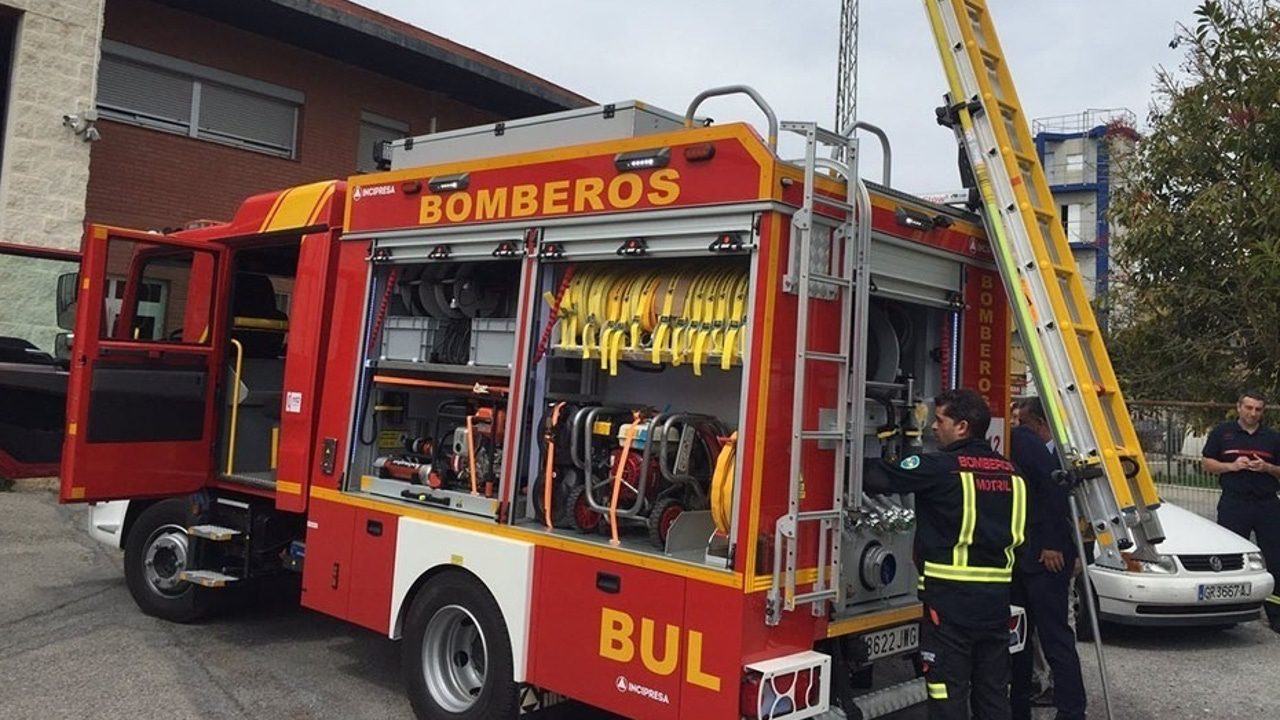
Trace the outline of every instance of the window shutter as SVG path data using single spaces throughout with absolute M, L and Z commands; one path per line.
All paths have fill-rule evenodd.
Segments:
M 296 118 L 296 106 L 287 102 L 212 83 L 204 82 L 201 87 L 199 129 L 202 134 L 207 133 L 216 137 L 241 141 L 291 156 L 294 145 Z
M 189 127 L 190 122 L 192 83 L 190 79 L 170 74 L 156 68 L 144 67 L 110 55 L 103 55 L 99 70 L 98 103 L 100 107 L 129 117 L 185 127 Z

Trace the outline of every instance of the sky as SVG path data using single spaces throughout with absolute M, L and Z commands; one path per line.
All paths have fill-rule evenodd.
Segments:
M 760 92 L 782 120 L 815 121 L 828 128 L 834 124 L 840 0 L 593 0 L 462 0 L 455 2 L 408 0 L 356 0 L 362 4 L 520 67 L 600 103 L 637 99 L 680 114 L 699 91 L 721 85 L 748 84 Z M 1175 71 L 1183 56 L 1168 46 L 1179 23 L 1192 24 L 1198 0 L 988 0 L 1025 111 L 1030 118 L 1076 114 L 1090 108 L 1128 108 L 1136 113 L 1140 127 L 1145 123 L 1159 66 Z M 947 191 L 959 186 L 952 133 L 935 124 L 933 109 L 940 104 L 946 81 L 920 0 L 862 0 L 860 13 L 858 118 L 886 129 L 893 147 L 893 186 L 912 192 Z M 763 129 L 763 115 L 748 102 L 728 98 L 708 101 L 698 112 L 721 122 L 746 120 Z M 875 139 L 863 143 L 862 175 L 878 180 L 882 160 Z M 802 154 L 800 142 L 786 138 L 780 148 L 786 158 Z

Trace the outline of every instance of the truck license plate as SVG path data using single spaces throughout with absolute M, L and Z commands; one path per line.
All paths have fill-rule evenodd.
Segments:
M 1251 595 L 1252 583 L 1229 583 L 1227 584 L 1202 584 L 1198 586 L 1198 602 L 1206 602 L 1245 598 Z
M 869 652 L 868 659 L 871 660 L 916 649 L 919 643 L 919 624 L 913 623 L 866 634 L 863 638 L 867 644 Z

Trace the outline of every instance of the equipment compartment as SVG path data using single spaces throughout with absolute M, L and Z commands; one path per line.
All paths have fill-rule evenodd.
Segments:
M 502 506 L 500 482 L 506 433 L 508 379 L 514 358 L 514 313 L 518 301 L 519 263 L 509 260 L 440 261 L 375 265 L 370 292 L 368 352 L 355 421 L 357 441 L 353 450 L 354 485 L 372 494 L 488 517 L 498 517 Z
M 494 518 L 499 508 L 499 484 L 505 440 L 506 396 L 496 388 L 491 392 L 476 392 L 484 385 L 467 385 L 395 377 L 375 376 L 370 405 L 362 414 L 356 467 L 365 469 L 359 484 L 366 492 Z
M 376 293 L 371 299 L 375 356 L 380 368 L 398 370 L 449 370 L 438 366 L 462 366 L 506 372 L 513 363 L 514 321 L 518 285 L 518 264 L 510 261 L 442 261 L 379 267 L 375 275 Z
M 542 320 L 554 322 L 547 339 L 547 350 L 533 378 L 532 407 L 539 440 L 528 461 L 525 512 L 516 515 L 559 534 L 725 568 L 734 494 L 736 429 L 742 412 L 744 354 L 748 347 L 746 320 L 750 295 L 750 257 L 671 260 L 646 259 L 554 265 L 544 268 L 543 288 L 551 288 L 537 312 Z

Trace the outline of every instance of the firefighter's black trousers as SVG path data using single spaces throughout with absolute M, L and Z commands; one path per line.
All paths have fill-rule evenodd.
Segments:
M 968 720 L 971 716 L 978 720 L 1010 720 L 1008 689 L 1010 674 L 1009 631 L 1007 623 L 991 627 L 974 628 L 962 626 L 932 610 L 926 610 L 920 645 L 929 697 L 928 714 L 930 720 Z
M 1248 539 L 1251 532 L 1256 536 L 1256 544 L 1261 548 L 1267 568 L 1275 575 L 1280 567 L 1280 499 L 1273 495 L 1261 498 L 1249 497 L 1224 491 L 1217 506 L 1219 524 Z M 1280 628 L 1280 586 L 1264 602 L 1265 611 L 1273 629 Z
M 1057 720 L 1085 720 L 1086 697 L 1075 636 L 1068 622 L 1068 599 L 1073 567 L 1071 563 L 1058 572 L 1016 573 L 1012 589 L 1012 602 L 1025 608 L 1028 620 L 1027 634 L 1037 630 L 1049 666 L 1052 671 Z M 1013 675 L 1011 690 L 1011 703 L 1014 719 L 1031 720 L 1031 689 L 1033 670 L 1033 651 L 1029 640 L 1024 650 L 1012 657 Z

